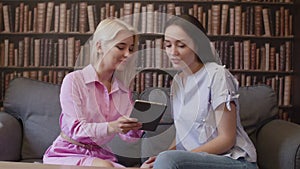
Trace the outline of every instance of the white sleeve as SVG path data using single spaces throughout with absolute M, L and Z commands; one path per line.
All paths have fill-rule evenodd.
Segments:
M 213 77 L 211 83 L 211 101 L 214 111 L 220 104 L 225 103 L 228 110 L 231 110 L 230 106 L 230 102 L 233 101 L 237 104 L 238 104 L 238 82 L 236 79 L 227 69 L 223 68 L 218 68 Z

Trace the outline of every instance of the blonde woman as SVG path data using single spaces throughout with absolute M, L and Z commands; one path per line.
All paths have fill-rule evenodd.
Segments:
M 61 89 L 60 99 L 62 110 L 60 120 L 61 133 L 44 154 L 43 162 L 50 164 L 60 164 L 90 166 L 115 167 L 125 167 L 118 163 L 108 144 L 117 133 L 124 141 L 134 141 L 141 136 L 142 131 L 138 130 L 142 125 L 136 119 L 128 117 L 132 109 L 131 97 L 127 75 L 131 74 L 134 68 L 132 65 L 133 61 L 132 56 L 137 46 L 137 38 L 135 30 L 130 26 L 121 20 L 117 19 L 106 19 L 99 24 L 90 42 L 90 50 L 82 55 L 84 59 L 79 58 L 81 63 L 88 64 L 81 70 L 77 70 L 66 75 L 63 81 Z

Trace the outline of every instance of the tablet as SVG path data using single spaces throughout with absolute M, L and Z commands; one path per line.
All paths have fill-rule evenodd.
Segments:
M 138 121 L 142 123 L 142 127 L 141 130 L 154 131 L 155 131 L 167 107 L 167 105 L 162 103 L 155 102 L 143 100 L 136 100 L 131 114 L 130 117 L 138 119 Z

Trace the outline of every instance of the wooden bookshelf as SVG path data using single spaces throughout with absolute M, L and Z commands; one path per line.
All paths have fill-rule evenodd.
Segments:
M 295 72 L 294 75 L 293 81 L 294 79 L 293 88 L 293 92 L 294 94 L 292 96 L 293 112 L 291 116 L 292 116 L 292 121 L 297 123 L 300 124 L 300 87 L 299 89 L 300 83 L 300 69 L 299 65 L 300 61 L 299 55 L 300 57 L 300 48 L 299 50 L 300 42 L 300 32 L 299 30 L 300 24 L 296 18 L 299 18 L 300 16 L 300 10 L 299 12 L 300 7 L 300 3 L 299 1 L 295 1 L 294 10 L 295 14 L 294 21 L 294 30 L 298 30 L 296 31 L 295 32 L 294 57 L 293 56 L 294 72 Z
M 139 60 L 138 70 L 148 69 L 136 78 L 136 89 L 139 93 L 146 87 L 156 86 L 161 87 L 169 87 L 171 79 L 176 71 L 172 69 L 171 65 L 163 50 L 163 23 L 168 19 L 156 14 L 165 13 L 173 15 L 187 13 L 194 15 L 203 23 L 213 44 L 216 48 L 222 61 L 239 80 L 242 86 L 265 83 L 271 86 L 278 93 L 278 103 L 281 111 L 286 119 L 300 123 L 300 116 L 298 112 L 300 105 L 300 97 L 291 93 L 299 93 L 299 68 L 295 65 L 300 62 L 297 56 L 300 52 L 295 46 L 299 46 L 299 32 L 295 31 L 300 25 L 294 19 L 300 16 L 296 9 L 299 3 L 294 0 L 210 0 L 175 0 L 149 1 L 139 0 L 135 1 L 105 0 L 101 1 L 85 0 L 63 1 L 54 0 L 50 1 L 11 1 L 5 0 L 0 2 L 0 83 L 0 102 L 4 99 L 5 89 L 9 80 L 17 76 L 25 76 L 55 83 L 61 83 L 62 78 L 69 72 L 73 70 L 74 64 L 82 44 L 91 36 L 97 24 L 106 17 L 117 17 L 144 12 L 140 15 L 135 15 L 125 20 L 131 23 L 140 31 Z M 149 11 L 151 15 L 142 15 Z M 164 72 L 156 71 L 158 69 Z

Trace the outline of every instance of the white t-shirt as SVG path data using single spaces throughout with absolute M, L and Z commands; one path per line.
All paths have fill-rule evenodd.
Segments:
M 230 111 L 230 102 L 233 101 L 236 103 L 237 121 L 237 135 L 235 147 L 223 155 L 236 159 L 242 157 L 251 162 L 256 162 L 256 149 L 241 125 L 239 113 L 238 92 L 238 82 L 226 68 L 213 62 L 208 62 L 199 71 L 187 77 L 185 85 L 184 87 L 182 79 L 178 74 L 174 77 L 171 91 L 174 117 L 174 121 L 176 129 L 176 135 L 177 149 L 186 150 L 191 150 L 202 145 L 216 137 L 218 133 L 217 130 L 217 123 L 214 110 L 221 104 L 224 103 Z

